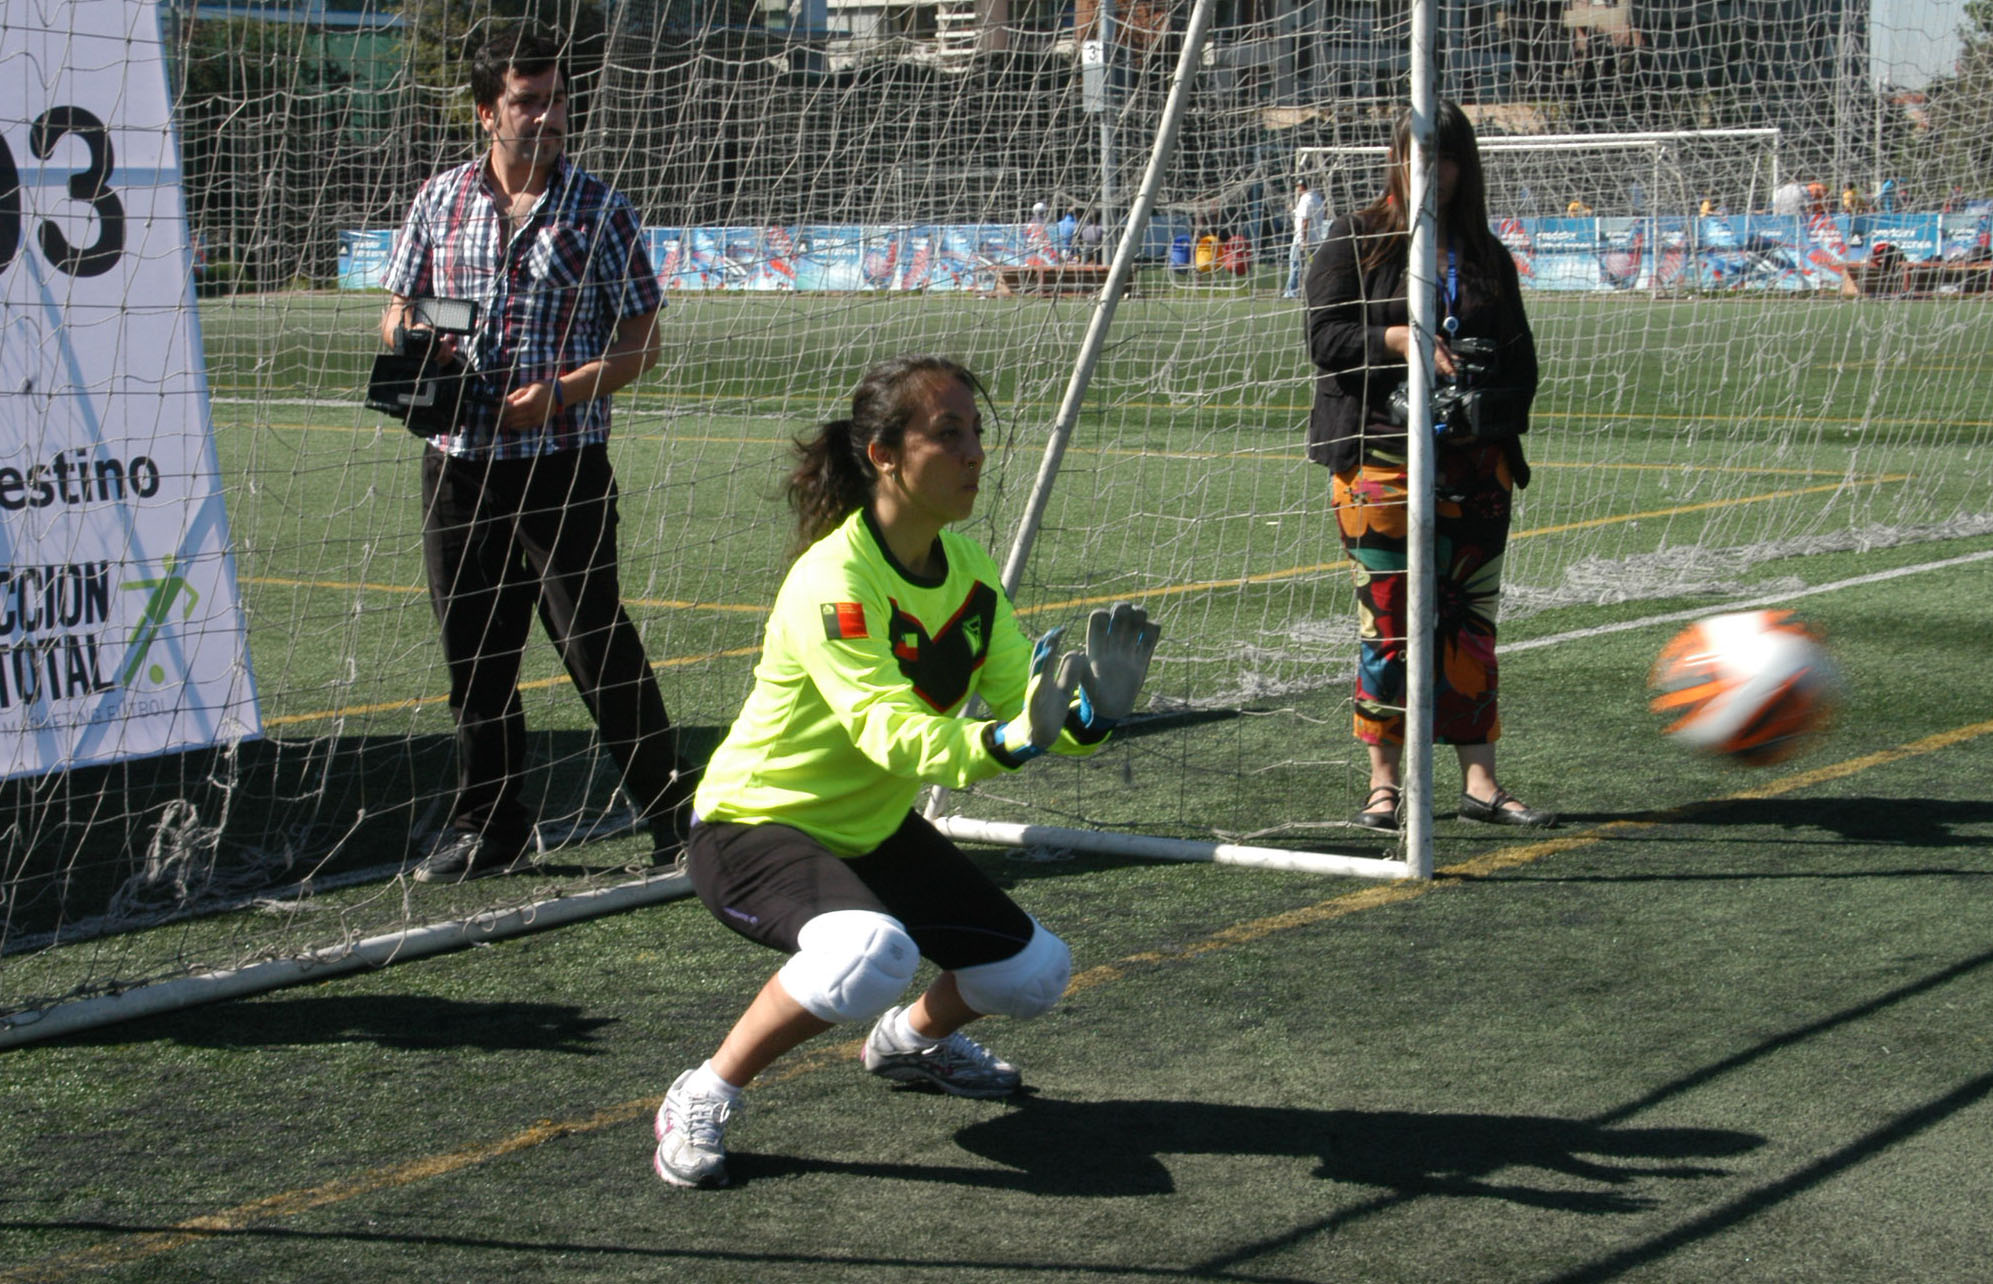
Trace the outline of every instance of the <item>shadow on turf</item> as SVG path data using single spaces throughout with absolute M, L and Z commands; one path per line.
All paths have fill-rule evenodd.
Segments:
M 1174 710 L 1167 712 L 1136 715 L 1116 728 L 1116 739 L 1123 741 L 1137 739 L 1203 725 L 1236 720 L 1245 714 L 1245 708 L 1220 708 Z
M 894 1164 L 834 1163 L 736 1152 L 728 1162 L 735 1183 L 816 1170 L 986 1186 L 1052 1197 L 1126 1197 L 1171 1194 L 1176 1188 L 1164 1157 L 1189 1154 L 1287 1156 L 1315 1161 L 1313 1176 L 1407 1197 L 1428 1195 L 1489 1198 L 1531 1207 L 1592 1214 L 1629 1213 L 1652 1207 L 1656 1201 L 1623 1189 L 1640 1178 L 1687 1179 L 1721 1176 L 1726 1170 L 1695 1162 L 1742 1154 L 1764 1143 L 1760 1135 L 1719 1129 L 1619 1127 L 1541 1116 L 1375 1112 L 1224 1106 L 1182 1101 L 1120 1101 L 1072 1103 L 1025 1096 L 1013 1111 L 962 1129 L 956 1140 L 966 1151 L 1004 1166 L 1004 1170 Z M 1517 1170 L 1536 1170 L 1554 1177 L 1543 1185 L 1493 1178 Z M 1591 1183 L 1603 1189 L 1572 1189 L 1574 1183 Z
M 1792 829 L 1826 829 L 1844 838 L 1870 844 L 1927 847 L 1964 846 L 1987 847 L 1985 834 L 1971 835 L 1958 832 L 1964 827 L 1993 825 L 1993 802 L 1892 797 L 1826 797 L 1805 799 L 1734 799 L 1717 801 L 1695 808 L 1689 818 L 1697 824 L 1734 826 L 1780 826 Z
M 1563 828 L 1623 821 L 1635 821 L 1716 827 L 1827 831 L 1841 838 L 1867 844 L 1933 848 L 1966 846 L 1984 849 L 1988 845 L 1985 835 L 1960 831 L 1993 825 L 1993 801 L 1864 796 L 1823 798 L 1738 798 L 1713 800 L 1661 811 L 1613 813 L 1563 813 Z
M 416 858 L 423 839 L 443 823 L 455 767 L 453 736 L 331 735 L 265 739 L 0 782 L 0 825 L 34 837 L 8 853 L 19 862 L 8 869 L 2 940 L 12 947 L 60 929 L 66 944 L 140 925 L 243 907 L 271 889 L 292 889 L 296 880 L 384 870 Z M 527 805 L 548 818 L 608 811 L 616 781 L 592 731 L 550 730 L 529 733 Z M 695 762 L 707 761 L 726 727 L 675 724 L 681 751 Z M 568 859 L 540 870 L 546 876 L 589 872 L 587 863 Z
M 580 1008 L 562 1004 L 467 1002 L 412 995 L 374 995 L 366 996 L 303 996 L 246 1003 L 222 1003 L 65 1037 L 65 1043 L 117 1045 L 161 1039 L 196 1047 L 244 1048 L 373 1042 L 383 1047 L 412 1050 L 534 1051 L 594 1055 L 596 1032 L 616 1019 L 584 1016 Z

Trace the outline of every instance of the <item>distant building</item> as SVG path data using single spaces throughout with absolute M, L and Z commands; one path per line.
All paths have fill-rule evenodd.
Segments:
M 1460 101 L 1485 104 L 1523 99 L 1605 97 L 1616 115 L 1639 114 L 1646 91 L 1673 89 L 1740 90 L 1738 111 L 1759 118 L 1725 123 L 1776 125 L 1797 100 L 1817 102 L 1843 77 L 1858 83 L 1868 63 L 1869 0 L 1462 0 L 1439 8 L 1440 93 Z M 1210 63 L 1276 105 L 1301 106 L 1346 98 L 1401 98 L 1409 47 L 1409 12 L 1401 0 L 1220 0 Z
M 162 7 L 172 17 L 243 19 L 268 22 L 296 23 L 325 28 L 398 29 L 402 24 L 398 4 L 390 0 L 225 0 L 164 0 Z
M 767 26 L 821 42 L 831 66 L 858 57 L 894 51 L 904 57 L 945 66 L 960 66 L 979 54 L 1019 49 L 1045 49 L 1063 39 L 1070 48 L 1072 17 L 1071 0 L 766 0 L 762 13 Z

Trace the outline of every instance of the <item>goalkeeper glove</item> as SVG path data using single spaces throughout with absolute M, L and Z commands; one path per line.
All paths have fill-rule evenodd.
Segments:
M 1001 764 L 1012 769 L 1045 752 L 1056 740 L 1066 720 L 1075 689 L 1080 681 L 1083 657 L 1079 651 L 1069 651 L 1059 658 L 1055 670 L 1052 666 L 1052 656 L 1064 631 L 1062 626 L 1050 631 L 1035 644 L 1023 712 L 1007 722 L 987 724 L 984 735 L 986 745 Z
M 1149 623 L 1145 609 L 1123 602 L 1110 609 L 1095 610 L 1090 615 L 1080 681 L 1077 734 L 1084 740 L 1097 740 L 1132 712 L 1135 699 L 1143 685 L 1160 633 L 1159 626 Z

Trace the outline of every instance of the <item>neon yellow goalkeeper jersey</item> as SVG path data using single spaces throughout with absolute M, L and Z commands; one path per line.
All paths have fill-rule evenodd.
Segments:
M 695 811 L 706 822 L 785 824 L 806 832 L 843 857 L 871 852 L 899 827 L 924 784 L 959 786 L 1006 770 L 984 741 L 988 722 L 959 716 L 971 697 L 979 694 L 997 719 L 1006 721 L 1022 711 L 1033 646 L 1016 621 L 992 558 L 971 540 L 947 530 L 939 536 L 947 570 L 939 580 L 913 576 L 894 559 L 862 508 L 804 553 L 786 576 L 770 615 L 753 691 L 709 765 L 696 794 Z M 1055 751 L 1086 754 L 1070 719 Z

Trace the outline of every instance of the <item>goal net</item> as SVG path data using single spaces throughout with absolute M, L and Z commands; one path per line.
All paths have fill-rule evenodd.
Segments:
M 1779 280 L 1777 268 L 1799 262 L 1816 231 L 1813 215 L 1825 218 L 1824 193 L 1794 184 L 1791 215 L 1773 214 L 1773 194 L 1788 185 L 1780 180 L 1778 128 L 1514 136 L 1492 134 L 1481 141 L 1490 215 L 1534 289 L 1596 290 L 1602 282 L 1614 288 L 1666 292 L 1745 286 L 1754 270 L 1766 282 Z M 1315 183 L 1332 210 L 1360 210 L 1382 190 L 1385 147 L 1333 145 L 1298 148 L 1295 169 Z M 1843 278 L 1825 270 L 1786 273 L 1782 283 L 1792 288 L 1836 289 Z
M 1633 133 L 1555 134 L 1517 137 L 1491 134 L 1478 140 L 1486 168 L 1489 211 L 1507 220 L 1570 217 L 1658 217 L 1770 210 L 1772 192 L 1779 187 L 1778 158 L 1780 131 L 1774 127 Z M 1368 204 L 1382 188 L 1385 149 L 1380 146 L 1331 145 L 1299 147 L 1295 159 L 1296 172 L 1317 182 L 1332 210 L 1353 210 Z
M 0 283 L 6 286 L 0 658 L 22 743 L 102 707 L 126 671 L 133 692 L 84 752 L 65 741 L 0 781 L 0 1039 L 32 1037 L 72 1007 L 185 979 L 356 965 L 685 887 L 649 859 L 582 708 L 543 637 L 531 642 L 522 687 L 542 857 L 532 873 L 444 888 L 413 884 L 406 870 L 446 815 L 454 776 L 448 685 L 421 569 L 416 441 L 360 400 L 379 330 L 381 261 L 422 180 L 479 154 L 462 59 L 493 17 L 530 9 L 570 33 L 575 158 L 633 199 L 667 297 L 661 365 L 614 404 L 624 594 L 689 753 L 709 753 L 743 701 L 791 526 L 778 494 L 791 438 L 832 413 L 871 360 L 914 349 L 958 356 L 991 386 L 991 459 L 972 533 L 1001 558 L 1016 536 L 1095 314 L 1098 277 L 1033 272 L 1055 264 L 1104 268 L 1130 242 L 1134 277 L 1094 358 L 1015 598 L 1034 631 L 1121 598 L 1145 602 L 1165 630 L 1143 713 L 1110 750 L 949 796 L 950 814 L 982 823 L 1396 860 L 1394 845 L 1348 824 L 1366 792 L 1364 752 L 1349 738 L 1356 613 L 1326 472 L 1300 457 L 1312 386 L 1297 303 L 1283 299 L 1294 180 L 1333 174 L 1332 214 L 1368 200 L 1409 57 L 1407 24 L 1307 6 L 1226 6 L 1198 52 L 1149 223 L 1128 225 L 1182 59 L 1187 6 L 1117 4 L 1106 68 L 1088 72 L 1096 9 L 1029 2 L 875 5 L 455 0 L 143 4 L 44 0 L 0 28 Z M 1754 96 L 1683 62 L 1760 64 L 1768 33 L 1719 23 L 1632 39 L 1469 8 L 1439 53 L 1448 93 L 1470 104 L 1487 143 L 1493 217 L 1544 278 L 1524 281 L 1545 371 L 1530 445 L 1538 479 L 1523 498 L 1503 579 L 1506 629 L 1556 609 L 1653 599 L 1719 602 L 1769 560 L 1993 530 L 1985 279 L 1985 34 L 1968 35 L 1948 69 L 1877 61 L 1957 34 L 1864 31 Z M 1210 227 L 1245 247 L 1209 288 L 1176 289 L 1175 237 Z M 88 519 L 120 541 L 140 514 L 169 526 L 146 550 L 65 540 L 49 519 Z M 1823 184 L 1789 237 L 1770 207 L 1789 180 Z M 1589 218 L 1589 280 L 1555 252 L 1573 217 Z M 121 446 L 81 413 L 116 396 Z M 149 745 L 121 724 L 145 712 L 171 731 Z M 1517 792 L 1555 793 L 1518 750 Z M 1533 728 L 1525 700 L 1504 719 L 1526 744 Z M 1573 133 L 1649 139 L 1548 145 Z M 178 152 L 144 151 L 171 123 Z

